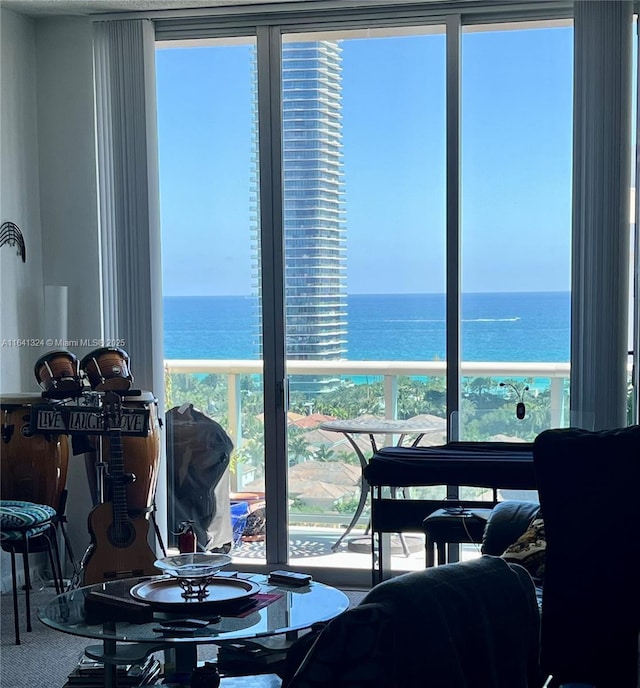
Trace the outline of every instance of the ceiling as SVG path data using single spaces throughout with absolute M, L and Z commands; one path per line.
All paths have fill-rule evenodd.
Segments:
M 299 3 L 312 2 L 316 0 L 0 0 L 2 7 L 19 13 L 37 17 L 56 15 L 77 15 L 82 16 L 101 13 L 145 11 L 219 7 L 233 7 L 245 5 L 263 5 L 285 3 Z

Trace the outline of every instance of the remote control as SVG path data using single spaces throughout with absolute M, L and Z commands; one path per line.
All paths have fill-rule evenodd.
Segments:
M 269 575 L 269 582 L 274 583 L 279 583 L 294 586 L 304 586 L 309 584 L 312 580 L 312 575 L 288 571 L 280 570 L 272 571 Z

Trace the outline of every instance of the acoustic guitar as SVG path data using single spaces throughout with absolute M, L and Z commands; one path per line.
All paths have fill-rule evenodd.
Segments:
M 91 538 L 91 543 L 82 564 L 84 585 L 100 583 L 116 579 L 159 574 L 153 565 L 157 557 L 148 543 L 149 521 L 143 516 L 131 518 L 128 513 L 127 505 L 126 484 L 136 477 L 124 473 L 121 437 L 121 423 L 122 415 L 120 398 L 115 392 L 106 392 L 103 410 L 104 428 L 110 439 L 110 454 L 108 478 L 111 483 L 111 502 L 106 502 L 96 505 L 89 514 L 88 527 Z

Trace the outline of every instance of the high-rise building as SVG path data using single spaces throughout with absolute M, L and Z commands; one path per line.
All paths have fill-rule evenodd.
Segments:
M 284 188 L 287 324 L 287 347 L 290 358 L 311 360 L 340 359 L 346 352 L 346 249 L 345 206 L 342 131 L 341 49 L 335 41 L 283 43 L 282 60 Z
M 341 49 L 336 41 L 283 42 L 282 65 L 283 150 L 286 315 L 287 321 L 287 355 L 290 360 L 334 360 L 343 358 L 346 353 L 347 314 L 345 197 L 342 134 Z M 314 393 L 334 384 L 331 380 L 301 376 L 290 380 L 292 390 Z

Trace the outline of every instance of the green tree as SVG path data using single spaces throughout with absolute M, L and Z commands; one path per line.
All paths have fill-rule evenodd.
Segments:
M 318 446 L 314 454 L 314 460 L 321 462 L 327 462 L 334 461 L 336 457 L 336 453 L 334 450 L 323 444 Z
M 303 461 L 309 458 L 311 451 L 311 446 L 306 437 L 306 432 L 301 428 L 291 424 L 288 428 L 288 451 L 289 463 L 299 463 L 301 459 Z

